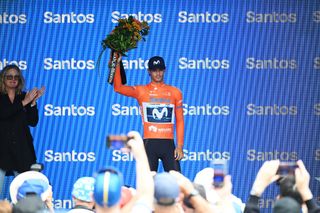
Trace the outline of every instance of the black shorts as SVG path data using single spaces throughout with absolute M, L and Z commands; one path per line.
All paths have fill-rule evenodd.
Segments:
M 175 160 L 174 153 L 175 147 L 174 140 L 172 139 L 144 139 L 144 144 L 146 151 L 151 171 L 156 171 L 157 173 L 158 169 L 159 159 L 161 160 L 165 171 L 175 170 L 180 172 L 181 171 L 179 161 Z

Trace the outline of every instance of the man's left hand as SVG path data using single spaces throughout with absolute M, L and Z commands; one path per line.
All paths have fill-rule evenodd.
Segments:
M 174 152 L 175 160 L 181 160 L 184 156 L 184 154 L 182 148 L 177 147 Z

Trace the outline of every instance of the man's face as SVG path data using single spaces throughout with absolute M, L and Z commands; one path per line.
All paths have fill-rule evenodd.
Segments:
M 149 73 L 151 78 L 152 82 L 158 83 L 162 83 L 164 78 L 164 74 L 165 70 L 155 69 L 157 70 L 148 70 Z

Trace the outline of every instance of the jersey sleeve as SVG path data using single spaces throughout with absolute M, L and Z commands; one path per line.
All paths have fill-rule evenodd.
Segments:
M 184 123 L 183 110 L 183 106 L 182 95 L 181 91 L 177 89 L 176 94 L 175 107 L 176 123 L 177 141 L 178 147 L 182 148 L 184 143 Z
M 120 67 L 120 63 L 118 63 L 116 67 L 115 77 L 114 78 L 114 91 L 120 94 L 131 97 L 137 98 L 139 96 L 137 88 L 135 86 L 131 86 L 123 85 L 121 80 Z

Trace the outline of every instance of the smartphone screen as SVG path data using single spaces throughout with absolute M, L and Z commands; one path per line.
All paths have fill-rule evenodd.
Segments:
M 296 162 L 280 162 L 279 168 L 277 174 L 279 174 L 281 177 L 289 175 L 294 175 L 295 173 L 295 169 L 299 166 L 297 166 Z
M 110 149 L 119 150 L 123 148 L 127 147 L 127 145 L 128 137 L 125 135 L 109 135 L 107 138 L 107 147 Z
M 224 178 L 228 173 L 228 167 L 227 160 L 224 160 L 220 159 L 218 160 L 214 160 L 212 163 L 212 167 L 214 170 L 213 184 L 216 188 L 220 188 L 224 186 Z

